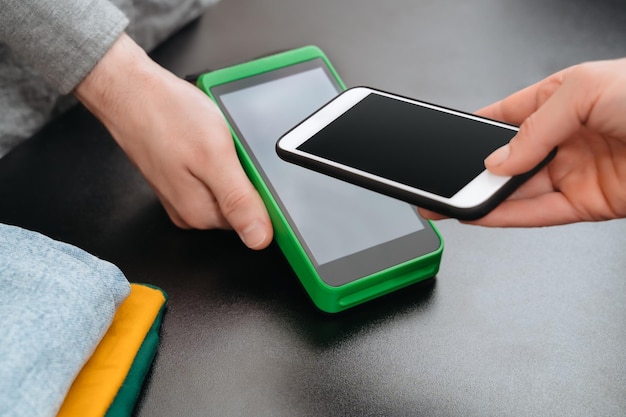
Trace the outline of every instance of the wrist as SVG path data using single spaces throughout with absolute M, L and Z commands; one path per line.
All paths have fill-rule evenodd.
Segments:
M 156 65 L 148 56 L 142 48 L 138 45 L 124 32 L 114 43 L 105 55 L 79 84 L 74 92 L 77 98 L 97 117 L 109 128 L 116 116 L 124 113 L 124 104 L 130 100 L 134 94 L 133 90 L 142 84 L 148 82 L 154 75 Z

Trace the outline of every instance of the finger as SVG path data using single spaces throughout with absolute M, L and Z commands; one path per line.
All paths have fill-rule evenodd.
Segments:
M 545 79 L 523 89 L 509 96 L 502 100 L 480 109 L 475 113 L 478 115 L 512 124 L 519 125 L 538 109 L 558 88 L 561 84 L 567 70 L 563 70 Z
M 421 208 L 417 208 L 419 215 L 424 218 L 430 220 L 439 220 L 446 219 L 447 217 L 435 212 L 425 209 Z
M 227 229 L 232 228 L 228 222 L 221 213 L 220 209 L 214 197 L 208 188 L 197 179 L 192 177 L 190 182 L 188 177 L 177 182 L 177 187 L 172 190 L 171 201 L 161 193 L 155 189 L 156 194 L 173 223 L 178 227 L 185 229 L 198 229 L 203 230 L 216 228 Z
M 162 205 L 171 221 L 178 227 L 182 229 L 190 229 L 191 227 L 178 213 L 175 209 L 171 203 L 165 199 L 159 196 L 159 200 L 160 200 Z
M 507 200 L 502 203 L 495 209 L 483 218 L 473 221 L 463 223 L 493 227 L 536 227 L 566 224 L 582 220 L 574 208 L 564 195 L 559 192 L 553 192 L 533 198 L 512 200 Z
M 482 108 L 475 112 L 477 115 L 488 118 L 512 124 L 519 125 L 536 110 L 536 103 L 534 99 L 538 86 L 534 85 L 524 89 L 488 106 Z
M 198 166 L 202 167 L 191 172 L 212 191 L 224 217 L 237 233 L 245 244 L 252 249 L 261 249 L 270 244 L 273 235 L 271 222 L 264 204 L 258 193 L 249 180 L 242 168 L 236 154 L 232 140 L 229 134 L 227 140 L 218 144 L 214 143 L 206 161 Z
M 590 107 L 588 92 L 570 80 L 565 80 L 561 86 L 532 114 L 521 124 L 518 134 L 506 145 L 493 152 L 485 161 L 486 167 L 492 172 L 498 175 L 517 175 L 529 171 L 542 161 L 553 149 L 565 141 L 580 129 L 583 124 L 584 117 L 584 108 Z
M 516 200 L 533 198 L 541 195 L 550 193 L 554 191 L 554 185 L 546 167 L 539 172 L 525 182 L 506 199 L 509 200 Z

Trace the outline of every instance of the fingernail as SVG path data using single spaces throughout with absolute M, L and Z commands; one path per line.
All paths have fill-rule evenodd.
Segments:
M 255 221 L 245 229 L 242 231 L 241 238 L 245 245 L 253 249 L 261 245 L 265 241 L 267 234 L 263 223 L 259 221 Z
M 508 143 L 496 150 L 488 156 L 485 160 L 485 165 L 496 166 L 501 164 L 509 157 L 510 153 L 510 147 Z

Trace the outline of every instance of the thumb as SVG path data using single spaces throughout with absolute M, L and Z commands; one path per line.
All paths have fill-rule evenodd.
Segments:
M 197 171 L 195 175 L 206 184 L 213 194 L 225 219 L 238 234 L 245 245 L 252 249 L 262 249 L 268 246 L 273 236 L 272 224 L 263 200 L 246 175 L 240 164 L 231 141 L 222 152 L 215 152 L 211 162 L 204 166 L 212 168 Z
M 579 110 L 589 107 L 586 102 L 586 95 L 572 83 L 564 81 L 562 85 L 538 109 L 522 122 L 518 133 L 509 143 L 496 150 L 485 159 L 485 167 L 494 174 L 511 176 L 521 174 L 529 171 L 539 164 L 553 149 L 566 140 L 580 128 L 584 119 L 579 116 L 585 113 Z M 536 93 L 541 95 L 541 90 Z
M 241 181 L 240 185 L 225 192 L 221 189 L 214 190 L 219 205 L 225 218 L 237 233 L 245 245 L 252 249 L 262 249 L 269 245 L 273 234 L 272 225 L 262 200 L 256 190 L 245 180 Z
M 214 175 L 205 179 L 213 193 L 223 215 L 226 220 L 237 233 L 245 245 L 252 249 L 262 249 L 271 243 L 273 233 L 271 221 L 261 197 L 246 175 L 233 151 L 233 155 L 224 153 L 217 164 Z
M 273 230 L 271 221 L 263 200 L 248 178 L 237 156 L 234 142 L 225 120 L 214 103 L 195 89 L 202 98 L 199 103 L 205 106 L 206 111 L 194 113 L 203 115 L 202 126 L 210 126 L 211 130 L 207 136 L 210 140 L 201 141 L 201 146 L 195 150 L 197 156 L 191 159 L 196 163 L 188 167 L 189 171 L 207 187 L 214 196 L 222 214 L 228 223 L 238 234 L 245 245 L 252 249 L 263 249 L 271 243 L 273 236 Z

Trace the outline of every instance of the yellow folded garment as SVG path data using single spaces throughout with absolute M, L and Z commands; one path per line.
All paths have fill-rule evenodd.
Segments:
M 158 317 L 166 301 L 164 293 L 158 289 L 138 284 L 131 284 L 131 292 L 129 296 L 119 307 L 114 317 L 113 322 L 92 356 L 86 363 L 73 383 L 57 416 L 62 417 L 76 416 L 85 417 L 104 417 L 121 388 L 148 333 Z

